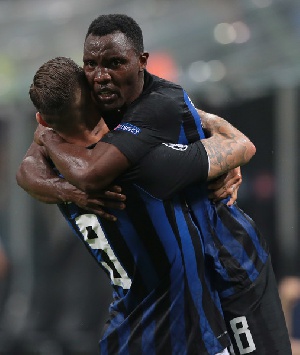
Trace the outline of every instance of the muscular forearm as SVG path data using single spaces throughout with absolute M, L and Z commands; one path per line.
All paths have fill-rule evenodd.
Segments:
M 203 140 L 202 141 L 208 155 L 210 163 L 210 168 L 208 176 L 209 180 L 217 176 L 234 168 L 248 163 L 255 153 L 256 149 L 252 142 L 241 132 L 230 124 L 230 123 L 218 116 L 204 112 L 205 111 L 198 110 L 201 117 L 203 128 L 208 131 L 211 137 Z
M 122 209 L 125 207 L 124 202 L 126 197 L 120 193 L 121 189 L 117 186 L 110 186 L 110 191 L 101 191 L 96 195 L 88 195 L 74 186 L 64 179 L 58 176 L 51 165 L 45 148 L 33 143 L 29 149 L 18 170 L 16 175 L 17 183 L 29 194 L 34 198 L 42 202 L 50 204 L 58 204 L 64 202 L 73 202 L 82 208 L 97 214 L 102 217 L 108 220 L 115 221 L 115 217 L 104 210 L 102 206 L 115 209 Z
M 21 164 L 17 172 L 16 177 L 18 185 L 34 198 L 42 202 L 52 204 L 60 203 L 68 200 L 68 191 L 72 190 L 73 187 L 66 181 L 57 176 L 57 175 L 53 170 L 43 153 L 43 148 L 38 146 L 34 142 L 29 149 Z
M 56 177 L 38 180 L 32 183 L 30 177 L 27 181 L 21 173 L 17 177 L 17 181 L 20 187 L 24 189 L 30 196 L 44 203 L 51 204 L 58 204 L 67 201 L 71 201 L 71 196 L 69 199 L 67 196 L 66 191 L 75 188 L 66 181 L 60 178 Z
M 46 131 L 41 135 L 42 143 L 46 149 L 51 159 L 57 168 L 62 174 L 66 180 L 79 189 L 87 193 L 96 193 L 101 190 L 107 188 L 113 181 L 113 180 L 128 168 L 130 164 L 126 157 L 116 148 L 110 144 L 99 142 L 92 150 L 66 142 L 57 134 L 53 131 Z

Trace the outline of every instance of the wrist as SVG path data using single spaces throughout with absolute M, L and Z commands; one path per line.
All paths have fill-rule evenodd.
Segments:
M 56 197 L 59 201 L 58 203 L 72 202 L 71 195 L 72 197 L 72 190 L 70 193 L 70 186 L 72 186 L 67 181 L 62 178 L 57 178 L 57 180 L 53 181 L 53 190 L 55 190 Z
M 53 130 L 52 129 L 48 129 L 43 132 L 40 137 L 41 141 L 45 144 L 43 145 L 47 145 L 47 143 L 60 143 L 64 142 L 63 138 Z
M 216 116 L 215 116 L 211 114 L 204 115 L 206 116 L 202 118 L 202 126 L 205 131 L 206 132 L 208 137 L 212 135 L 216 128 L 217 124 Z

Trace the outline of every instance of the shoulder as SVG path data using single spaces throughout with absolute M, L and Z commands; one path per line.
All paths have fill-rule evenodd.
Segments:
M 183 99 L 184 95 L 184 90 L 180 85 L 170 81 L 154 76 L 153 77 L 153 83 L 151 93 L 152 95 L 155 94 L 159 95 L 163 97 L 167 97 L 170 99 L 176 100 L 179 98 Z
M 175 83 L 146 72 L 145 75 L 145 84 L 144 89 L 139 99 L 144 101 L 144 98 L 149 97 L 153 98 L 158 97 L 164 98 L 169 100 L 174 99 L 178 99 L 179 97 L 183 98 L 184 94 L 184 90 L 180 85 Z
M 183 101 L 184 103 L 184 90 L 178 85 L 160 78 L 155 77 L 150 89 L 144 91 L 139 98 L 130 105 L 128 112 L 130 114 L 135 113 L 157 115 L 161 118 L 163 116 L 167 113 L 172 113 L 172 115 L 180 115 Z

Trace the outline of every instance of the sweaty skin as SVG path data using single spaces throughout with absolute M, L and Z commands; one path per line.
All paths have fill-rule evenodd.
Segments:
M 70 144 L 65 141 L 55 132 L 47 129 L 42 129 L 36 134 L 35 139 L 37 143 L 45 146 L 51 158 L 58 169 L 69 182 L 81 190 L 89 193 L 93 193 L 103 189 L 113 182 L 115 178 L 130 167 L 130 163 L 124 155 L 113 145 L 99 142 L 93 150 L 88 150 L 84 148 Z M 255 153 L 255 147 L 246 136 L 220 117 L 200 111 L 204 128 L 210 132 L 213 137 L 206 139 L 202 141 L 207 151 L 210 161 L 210 170 L 207 178 L 212 179 L 230 170 L 247 163 Z
M 115 221 L 116 217 L 106 212 L 102 207 L 106 207 L 114 209 L 125 209 L 125 204 L 126 196 L 121 193 L 121 187 L 113 185 L 108 187 L 108 190 L 100 190 L 94 194 L 88 194 L 78 189 L 66 180 L 58 176 L 50 163 L 50 158 L 45 148 L 33 142 L 29 148 L 20 166 L 16 175 L 17 183 L 29 194 L 34 198 L 44 203 L 51 204 L 59 204 L 65 202 L 72 202 L 84 209 L 97 214 L 105 219 Z M 108 131 L 102 118 L 89 134 L 88 128 L 82 130 L 72 138 L 65 134 L 65 138 L 77 145 L 81 145 L 85 147 L 95 143 Z M 42 128 L 41 124 L 37 129 Z
M 90 35 L 86 38 L 83 57 L 85 74 L 88 80 L 90 88 L 93 89 L 95 99 L 98 105 L 108 117 L 105 121 L 114 125 L 118 123 L 113 121 L 112 117 L 118 116 L 119 111 L 123 110 L 134 100 L 139 96 L 142 90 L 144 82 L 144 70 L 146 67 L 148 57 L 148 53 L 137 54 L 134 49 L 131 42 L 121 33 L 117 32 L 106 36 L 101 37 Z M 97 165 L 100 169 L 94 177 L 100 181 L 102 186 L 106 186 L 111 183 L 116 176 L 128 168 L 130 165 L 127 159 L 115 148 L 111 145 L 103 143 L 97 145 L 98 152 L 101 156 L 101 161 L 97 161 Z M 210 188 L 215 189 L 214 198 L 222 198 L 229 194 L 233 196 L 229 203 L 233 203 L 236 198 L 237 189 L 242 181 L 239 169 L 232 171 L 222 179 L 213 182 Z M 77 156 L 69 158 L 69 164 L 75 164 L 74 166 L 78 167 L 79 179 L 85 179 L 84 173 L 87 168 L 91 168 L 90 172 L 92 173 L 86 181 L 85 186 L 77 185 L 82 190 L 91 192 L 97 190 L 99 193 L 99 186 L 93 178 L 93 168 Z M 35 188 L 35 181 L 32 169 L 27 168 L 28 158 L 20 167 L 17 177 L 18 182 L 20 186 L 33 195 Z M 60 143 L 65 142 L 52 132 L 53 138 Z M 40 183 L 39 188 L 39 199 L 43 199 L 42 186 Z M 53 202 L 56 197 L 60 198 L 63 193 L 62 188 L 60 193 L 52 198 Z M 38 181 L 46 181 L 46 170 L 45 173 Z M 111 164 L 111 159 L 116 159 L 116 165 Z M 40 151 L 38 154 L 40 162 L 42 161 Z M 231 188 L 233 184 L 235 188 L 234 194 Z M 32 147 L 30 155 L 33 156 L 32 151 L 36 148 Z M 53 186 L 54 179 L 48 184 Z M 206 120 L 202 111 L 203 121 Z M 35 137 L 39 142 L 38 133 Z M 88 154 L 95 154 L 90 152 L 85 151 Z M 210 163 L 212 167 L 216 166 Z M 208 144 L 207 148 L 211 149 Z M 54 178 L 50 176 L 49 179 Z M 224 190 L 224 183 L 226 187 Z M 89 205 L 88 198 L 87 205 Z
M 89 84 L 93 91 L 94 96 L 99 107 L 102 112 L 116 110 L 120 109 L 134 101 L 142 92 L 144 82 L 143 77 L 143 71 L 146 67 L 147 61 L 149 54 L 144 53 L 137 55 L 132 45 L 123 33 L 115 33 L 101 37 L 90 35 L 87 38 L 84 45 L 83 66 Z

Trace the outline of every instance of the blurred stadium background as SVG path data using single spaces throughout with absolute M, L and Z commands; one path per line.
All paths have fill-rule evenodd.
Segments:
M 1 240 L 8 262 L 0 261 L 0 354 L 85 355 L 96 354 L 102 326 L 106 319 L 110 296 L 108 280 L 71 233 L 55 206 L 44 205 L 30 198 L 15 182 L 16 170 L 30 143 L 36 125 L 34 111 L 28 96 L 28 89 L 35 72 L 42 63 L 55 56 L 71 57 L 81 64 L 84 36 L 91 21 L 100 14 L 113 13 L 125 13 L 136 19 L 143 29 L 146 49 L 150 52 L 149 71 L 179 83 L 188 91 L 196 106 L 225 117 L 250 137 L 257 147 L 257 154 L 249 165 L 243 168 L 243 183 L 239 193 L 239 205 L 254 218 L 270 244 L 277 280 L 289 275 L 300 275 L 299 250 L 299 158 L 297 147 L 299 136 L 298 117 L 300 113 L 299 101 L 300 71 L 300 0 L 89 0 L 0 0 L 0 230 Z

